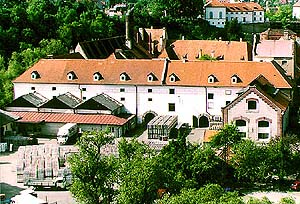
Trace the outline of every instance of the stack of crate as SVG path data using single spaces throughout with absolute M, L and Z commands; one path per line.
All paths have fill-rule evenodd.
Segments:
M 67 174 L 69 177 L 66 179 L 70 179 L 70 171 L 68 167 L 64 167 L 64 164 L 69 153 L 70 152 L 75 152 L 79 150 L 74 147 L 70 146 L 48 145 L 34 145 L 32 146 L 20 146 L 18 150 L 17 171 L 17 182 L 22 182 L 26 183 L 27 179 L 38 179 L 36 180 L 52 179 L 59 176 L 63 176 Z M 59 160 L 61 158 L 62 162 L 60 166 Z

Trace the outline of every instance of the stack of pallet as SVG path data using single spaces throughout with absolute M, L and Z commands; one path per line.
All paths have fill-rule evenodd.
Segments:
M 45 180 L 54 178 L 60 176 L 64 177 L 66 172 L 69 177 L 70 172 L 69 168 L 64 166 L 67 156 L 71 152 L 76 152 L 78 149 L 70 146 L 48 145 L 35 145 L 31 146 L 20 146 L 18 150 L 17 171 L 17 182 L 25 182 L 30 179 Z M 63 160 L 60 162 L 58 161 Z
M 173 128 L 177 125 L 178 120 L 177 116 L 171 116 L 165 115 L 167 116 L 157 116 L 152 119 L 148 124 L 147 126 L 148 132 L 148 139 L 155 139 L 166 140 L 168 139 L 172 129 Z

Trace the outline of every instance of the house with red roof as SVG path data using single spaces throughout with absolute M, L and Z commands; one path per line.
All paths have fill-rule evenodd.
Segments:
M 272 138 L 279 137 L 285 133 L 288 127 L 289 109 L 290 98 L 288 97 L 278 89 L 274 88 L 262 75 L 249 86 L 234 100 L 222 108 L 224 121 L 226 123 L 234 123 L 242 134 L 243 138 L 248 138 L 260 142 L 268 142 Z
M 264 10 L 258 3 L 252 2 L 239 2 L 233 3 L 223 2 L 215 0 L 208 2 L 205 6 L 205 21 L 206 19 L 209 23 L 209 24 L 217 27 L 224 28 L 225 24 L 230 21 L 236 19 L 240 23 L 244 24 L 257 23 L 264 23 Z
M 104 117 L 102 111 L 97 111 L 97 107 L 108 107 L 106 102 L 101 106 L 97 106 L 97 95 L 103 93 L 116 103 L 115 108 L 111 107 L 112 112 L 117 107 L 122 106 L 122 113 L 136 116 L 138 123 L 146 123 L 157 115 L 177 115 L 179 123 L 188 123 L 192 126 L 207 129 L 217 129 L 223 125 L 223 117 L 222 108 L 233 102 L 240 94 L 246 88 L 259 76 L 263 76 L 270 84 L 288 97 L 292 97 L 292 86 L 281 67 L 272 62 L 232 61 L 173 60 L 165 59 L 116 59 L 113 55 L 108 58 L 95 60 L 75 59 L 64 60 L 60 59 L 42 59 L 13 81 L 16 99 L 24 95 L 35 91 L 47 98 L 51 99 L 67 92 L 80 99 L 83 104 L 87 101 L 90 105 L 78 105 L 74 107 L 76 113 L 52 113 L 50 118 L 49 113 L 40 112 L 36 114 L 47 114 L 42 117 L 38 116 L 30 117 L 50 122 L 59 121 L 63 122 L 90 121 L 99 121 L 95 117 Z M 133 120 L 121 121 L 119 130 L 129 130 Z M 119 115 L 105 114 L 105 117 L 120 117 Z M 95 115 L 88 120 L 85 115 Z M 92 110 L 86 112 L 88 106 Z M 257 95 L 252 97 L 261 97 Z
M 299 46 L 296 40 L 289 37 L 287 32 L 284 36 L 278 40 L 257 40 L 256 35 L 254 35 L 253 56 L 253 61 L 268 61 L 266 62 L 274 61 L 284 70 L 286 75 L 292 78 L 298 78 L 299 72 L 299 60 L 297 56 L 299 52 Z

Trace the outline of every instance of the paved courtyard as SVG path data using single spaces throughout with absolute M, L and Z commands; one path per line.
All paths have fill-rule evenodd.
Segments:
M 20 191 L 27 189 L 28 188 L 22 184 L 24 183 L 17 183 L 16 169 L 17 157 L 17 152 L 8 152 L 4 153 L 0 153 L 0 194 L 6 194 L 6 197 L 9 198 L 19 194 Z M 75 200 L 72 197 L 70 192 L 68 191 L 52 191 L 46 190 L 44 191 L 36 191 L 37 195 L 37 197 L 44 200 L 49 202 L 50 203 L 48 204 L 57 202 L 57 204 L 76 204 Z M 47 144 L 56 143 L 56 140 L 44 139 L 39 139 L 39 144 Z

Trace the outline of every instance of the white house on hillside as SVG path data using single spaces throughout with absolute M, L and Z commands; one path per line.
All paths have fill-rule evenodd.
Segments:
M 215 129 L 222 124 L 222 108 L 236 99 L 241 90 L 247 87 L 259 76 L 263 76 L 275 87 L 279 89 L 287 95 L 291 95 L 291 86 L 287 78 L 282 74 L 283 72 L 271 62 L 256 62 L 242 61 L 238 62 L 214 61 L 164 60 L 118 60 L 112 56 L 107 59 L 99 60 L 61 60 L 55 59 L 41 60 L 25 72 L 13 82 L 15 94 L 16 98 L 35 91 L 49 99 L 62 94 L 68 92 L 82 100 L 86 101 L 102 93 L 123 104 L 125 112 L 136 115 L 139 123 L 148 121 L 157 115 L 177 115 L 179 123 L 188 123 L 195 127 Z
M 264 21 L 264 10 L 258 3 L 250 2 L 243 2 L 231 3 L 215 1 L 210 1 L 212 2 L 208 2 L 205 6 L 205 20 L 207 20 L 210 24 L 211 25 L 222 28 L 225 26 L 226 22 L 236 19 L 240 23 L 244 24 L 257 23 L 263 23 Z
M 299 1 L 293 5 L 293 17 L 297 19 L 300 19 L 300 1 Z

